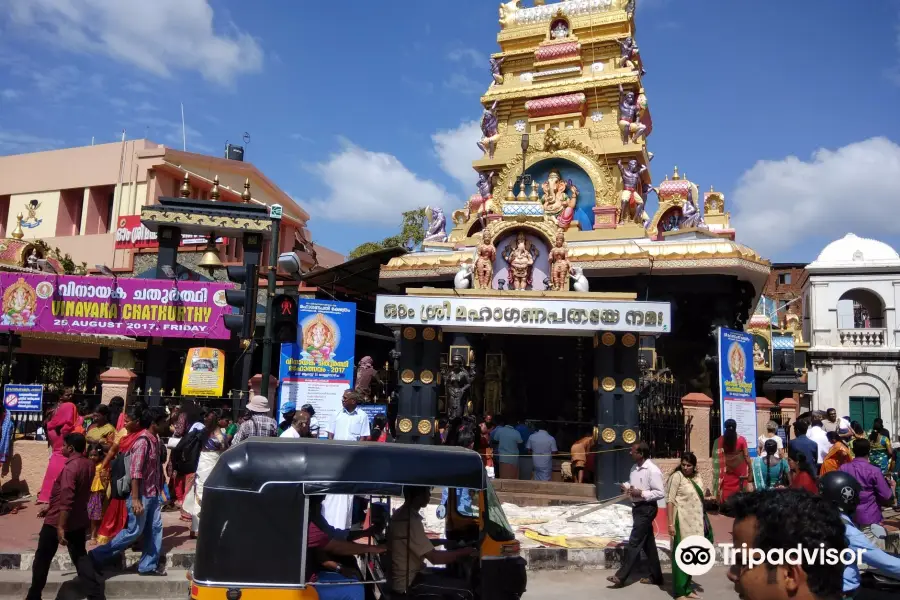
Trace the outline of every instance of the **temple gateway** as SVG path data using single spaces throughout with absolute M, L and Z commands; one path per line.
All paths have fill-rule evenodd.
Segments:
M 553 3 L 537 0 L 531 8 L 516 0 L 500 6 L 499 51 L 490 57 L 491 84 L 482 98 L 482 134 L 476 143 L 484 155 L 473 163 L 475 192 L 447 221 L 436 209 L 422 250 L 395 257 L 381 267 L 379 285 L 393 293 L 377 297 L 376 322 L 394 327 L 398 339 L 400 380 L 398 429 L 404 442 L 430 443 L 436 416 L 503 413 L 511 417 L 546 420 L 573 438 L 593 431 L 598 443 L 598 495 L 608 498 L 631 464 L 627 452 L 602 452 L 627 446 L 640 437 L 646 381 L 662 379 L 677 390 L 703 392 L 715 399 L 715 329 L 720 326 L 742 329 L 761 292 L 771 266 L 751 249 L 735 242 L 724 195 L 712 189 L 704 193 L 675 167 L 671 175 L 653 179 L 647 141 L 654 127 L 644 86 L 645 66 L 635 37 L 634 0 L 569 0 Z

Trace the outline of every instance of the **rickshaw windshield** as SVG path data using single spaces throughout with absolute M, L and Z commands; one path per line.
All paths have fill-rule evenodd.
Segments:
M 486 515 L 485 524 L 488 534 L 497 541 L 510 541 L 515 539 L 515 534 L 502 509 L 502 505 L 494 490 L 492 484 L 488 480 L 485 495 Z

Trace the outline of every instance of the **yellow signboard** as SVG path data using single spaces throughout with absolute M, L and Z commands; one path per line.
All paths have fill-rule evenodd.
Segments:
M 183 375 L 181 393 L 185 396 L 209 396 L 220 397 L 223 392 L 225 367 L 224 352 L 215 348 L 200 347 L 188 350 Z

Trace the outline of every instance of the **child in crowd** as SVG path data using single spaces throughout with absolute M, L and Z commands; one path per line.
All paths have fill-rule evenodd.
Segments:
M 91 494 L 87 506 L 89 518 L 91 522 L 91 545 L 96 545 L 99 527 L 103 517 L 103 511 L 106 498 L 106 494 L 108 474 L 104 468 L 105 451 L 100 443 L 92 443 L 88 449 L 88 457 L 95 466 L 95 472 L 91 487 Z

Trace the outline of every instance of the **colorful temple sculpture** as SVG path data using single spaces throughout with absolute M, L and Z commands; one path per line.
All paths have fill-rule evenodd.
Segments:
M 449 213 L 448 234 L 433 230 L 421 250 L 394 258 L 381 268 L 380 285 L 397 294 L 378 298 L 378 322 L 398 327 L 401 370 L 400 433 L 424 441 L 436 414 L 447 413 L 447 397 L 460 398 L 447 376 L 457 368 L 467 369 L 462 403 L 477 414 L 496 413 L 558 422 L 574 431 L 594 427 L 601 446 L 618 447 L 637 437 L 640 381 L 645 373 L 664 368 L 687 389 L 713 393 L 714 327 L 739 327 L 747 321 L 769 272 L 769 262 L 735 240 L 723 193 L 705 192 L 677 170 L 654 183 L 648 141 L 654 132 L 649 97 L 644 87 L 645 67 L 635 33 L 634 0 L 593 0 L 535 1 L 533 7 L 516 0 L 500 5 L 499 52 L 491 56 L 482 103 L 481 137 L 473 141 L 484 155 L 473 163 L 473 194 L 462 207 Z M 611 472 L 605 486 L 622 476 L 625 463 L 603 465 Z

